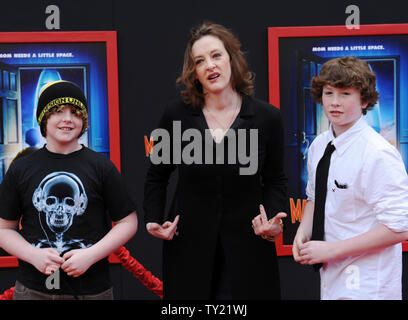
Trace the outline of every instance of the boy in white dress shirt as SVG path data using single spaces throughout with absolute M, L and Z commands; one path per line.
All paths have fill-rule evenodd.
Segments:
M 295 261 L 309 265 L 324 264 L 320 269 L 321 283 L 321 299 L 402 299 L 401 279 L 402 269 L 401 241 L 408 239 L 408 179 L 404 164 L 398 151 L 367 124 L 364 115 L 373 108 L 379 98 L 376 89 L 376 77 L 366 62 L 354 57 L 343 57 L 330 60 L 322 66 L 319 76 L 312 79 L 312 95 L 315 101 L 322 104 L 326 116 L 330 122 L 330 128 L 315 139 L 310 147 L 308 155 L 308 168 L 307 201 L 302 219 L 293 243 L 293 253 Z M 315 202 L 316 167 L 330 141 L 336 147 L 331 157 L 328 175 L 324 219 L 324 241 L 311 241 Z

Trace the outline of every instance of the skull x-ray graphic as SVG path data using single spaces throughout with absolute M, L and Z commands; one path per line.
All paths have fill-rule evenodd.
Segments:
M 74 174 L 66 172 L 54 172 L 45 177 L 34 192 L 32 200 L 35 207 L 38 211 L 41 224 L 41 214 L 47 215 L 45 221 L 49 228 L 55 235 L 55 241 L 50 241 L 48 236 L 42 225 L 41 225 L 47 238 L 39 241 L 35 246 L 39 247 L 48 246 L 54 247 L 60 253 L 69 250 L 75 243 L 75 247 L 84 248 L 90 246 L 83 244 L 82 239 L 77 239 L 64 241 L 63 237 L 65 232 L 71 227 L 74 217 L 83 214 L 86 209 L 88 201 L 83 185 L 79 178 Z

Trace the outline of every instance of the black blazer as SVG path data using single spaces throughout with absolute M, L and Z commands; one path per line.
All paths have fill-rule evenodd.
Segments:
M 170 241 L 164 241 L 163 252 L 164 299 L 206 299 L 210 297 L 217 241 L 221 241 L 230 277 L 233 299 L 280 299 L 280 292 L 278 268 L 274 243 L 269 242 L 254 234 L 251 222 L 253 218 L 259 214 L 259 205 L 263 203 L 269 219 L 279 211 L 287 212 L 287 180 L 284 173 L 283 162 L 284 155 L 283 128 L 279 110 L 271 105 L 251 97 L 244 96 L 240 112 L 231 127 L 236 132 L 235 136 L 224 138 L 224 155 L 228 155 L 228 146 L 235 141 L 236 145 L 245 146 L 248 154 L 251 147 L 249 129 L 257 129 L 258 145 L 252 154 L 257 156 L 257 172 L 251 175 L 241 175 L 240 170 L 243 166 L 236 152 L 235 165 L 232 157 L 224 156 L 224 163 L 216 164 L 217 145 L 213 142 L 213 162 L 205 158 L 205 151 L 200 155 L 188 153 L 202 159 L 201 163 L 186 164 L 177 157 L 173 157 L 173 136 L 174 120 L 181 126 L 181 133 L 188 129 L 194 128 L 200 132 L 202 137 L 202 150 L 206 150 L 205 131 L 208 127 L 201 109 L 196 109 L 179 101 L 168 104 L 158 127 L 166 129 L 170 135 L 171 148 L 163 152 L 170 152 L 171 163 L 151 164 L 146 176 L 143 205 L 145 213 L 145 222 L 155 222 L 162 224 L 164 220 L 167 187 L 170 175 L 177 167 L 178 181 L 175 195 L 170 207 L 169 219 L 173 220 L 176 215 L 180 215 L 178 230 L 179 234 Z M 192 140 L 181 142 L 181 152 L 188 152 Z M 245 139 L 239 142 L 239 129 L 246 129 Z M 154 152 L 162 152 L 154 146 Z

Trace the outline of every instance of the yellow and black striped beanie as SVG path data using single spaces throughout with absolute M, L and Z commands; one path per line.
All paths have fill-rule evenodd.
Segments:
M 83 92 L 78 85 L 74 83 L 69 81 L 60 80 L 48 84 L 40 92 L 37 106 L 37 110 L 36 115 L 38 124 L 40 125 L 46 114 L 52 109 L 59 106 L 67 104 L 72 105 L 77 108 L 83 110 L 87 111 L 87 100 Z

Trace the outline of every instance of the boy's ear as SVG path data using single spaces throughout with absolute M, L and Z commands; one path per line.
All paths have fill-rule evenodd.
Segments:
M 362 102 L 361 105 L 362 109 L 366 109 L 368 105 L 368 102 Z

